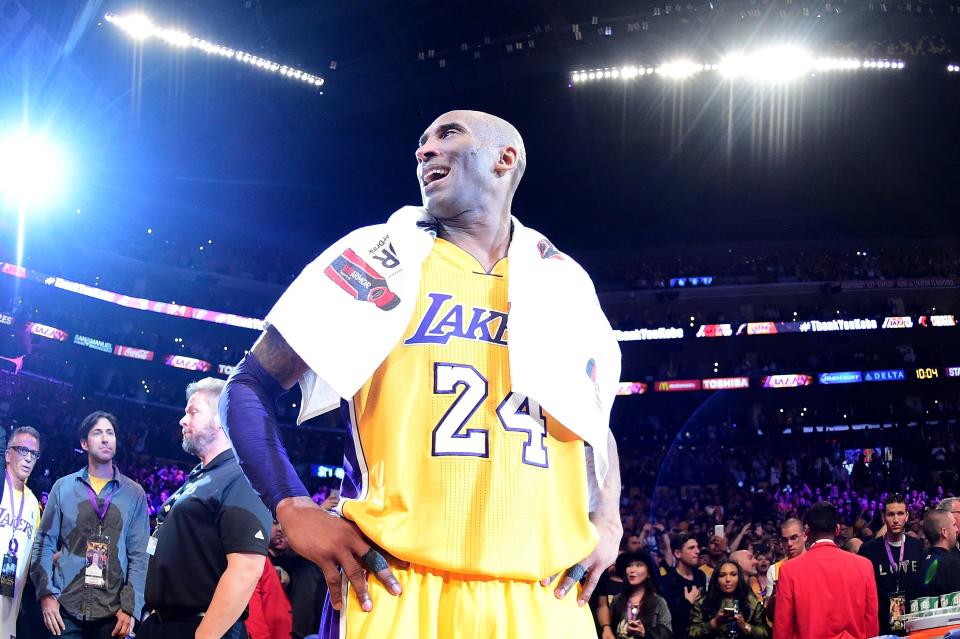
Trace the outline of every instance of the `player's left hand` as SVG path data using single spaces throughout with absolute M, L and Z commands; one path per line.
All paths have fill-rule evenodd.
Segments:
M 582 589 L 578 597 L 578 605 L 583 606 L 588 602 L 603 572 L 616 561 L 620 542 L 623 534 L 622 528 L 618 520 L 608 525 L 603 525 L 595 522 L 600 538 L 596 547 L 590 555 L 567 570 L 564 578 L 555 590 L 555 597 L 563 598 L 575 584 L 586 576 Z

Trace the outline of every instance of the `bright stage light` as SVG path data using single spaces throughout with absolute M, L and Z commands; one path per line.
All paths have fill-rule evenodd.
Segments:
M 703 71 L 703 64 L 698 65 L 688 60 L 675 60 L 662 65 L 656 68 L 654 71 L 664 77 L 680 80 L 688 78 L 699 72 Z
M 324 79 L 316 75 L 301 71 L 245 52 L 220 45 L 195 37 L 185 31 L 158 27 L 146 16 L 139 14 L 124 16 L 106 13 L 105 20 L 139 41 L 145 41 L 151 38 L 156 38 L 172 46 L 185 49 L 194 48 L 211 55 L 216 55 L 237 60 L 270 72 L 280 71 L 282 75 L 298 80 L 312 86 L 319 87 L 323 85 Z
M 146 16 L 142 14 L 136 14 L 124 17 L 107 14 L 105 17 L 106 21 L 114 24 L 134 38 L 139 40 L 143 40 L 151 36 L 154 32 L 155 28 L 151 20 Z
M 764 83 L 785 83 L 818 73 L 867 70 L 895 71 L 904 69 L 906 65 L 902 60 L 863 60 L 855 58 L 817 57 L 810 52 L 797 47 L 787 46 L 777 46 L 746 53 L 731 54 L 718 63 L 707 62 L 699 63 L 686 59 L 671 61 L 658 66 L 639 67 L 630 65 L 622 67 L 575 71 L 571 76 L 574 84 L 596 79 L 615 79 L 628 80 L 645 75 L 655 73 L 666 80 L 683 80 L 702 72 L 716 72 L 726 79 L 740 79 Z M 960 72 L 960 65 L 947 65 L 947 72 Z
M 807 74 L 814 68 L 814 57 L 807 52 L 801 49 L 793 47 L 772 47 L 766 49 L 762 49 L 748 55 L 738 54 L 732 55 L 719 62 L 718 68 L 723 76 L 731 79 L 742 78 L 763 82 L 785 82 L 794 80 Z
M 43 136 L 18 131 L 4 135 L 0 140 L 0 192 L 7 203 L 25 207 L 39 205 L 45 202 L 53 201 L 62 189 L 66 169 L 64 157 L 60 150 Z

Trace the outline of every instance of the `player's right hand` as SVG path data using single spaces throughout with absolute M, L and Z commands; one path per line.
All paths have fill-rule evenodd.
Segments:
M 60 605 L 58 599 L 53 595 L 46 595 L 40 599 L 43 620 L 46 627 L 51 634 L 55 636 L 60 636 L 65 629 L 65 625 L 60 614 Z
M 308 497 L 292 497 L 282 500 L 277 507 L 277 517 L 291 548 L 300 555 L 318 565 L 321 569 L 327 582 L 332 605 L 338 611 L 342 610 L 342 576 L 346 576 L 355 591 L 364 611 L 372 610 L 373 605 L 368 591 L 363 557 L 370 558 L 371 547 L 355 524 L 323 510 Z M 402 594 L 400 584 L 386 562 L 377 562 L 383 567 L 374 573 L 392 595 Z

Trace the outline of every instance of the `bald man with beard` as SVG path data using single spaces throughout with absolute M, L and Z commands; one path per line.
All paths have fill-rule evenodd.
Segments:
M 528 160 L 518 129 L 499 117 L 474 111 L 453 111 L 436 118 L 420 135 L 415 155 L 423 206 L 401 208 L 386 224 L 359 229 L 331 246 L 297 278 L 266 319 L 267 328 L 230 378 L 220 409 L 245 473 L 282 526 L 292 549 L 321 566 L 331 594 L 321 627 L 320 637 L 439 638 L 596 637 L 587 602 L 602 572 L 615 560 L 622 531 L 618 508 L 620 485 L 616 446 L 607 424 L 619 376 L 619 349 L 588 276 L 569 256 L 512 216 L 512 201 Z M 319 398 L 329 391 L 342 403 L 351 436 L 345 454 L 342 499 L 334 517 L 314 505 L 289 463 L 278 434 L 275 406 L 280 396 L 298 380 L 304 393 L 301 420 L 332 406 Z

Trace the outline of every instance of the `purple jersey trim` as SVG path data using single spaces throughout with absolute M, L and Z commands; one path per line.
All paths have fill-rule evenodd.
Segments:
M 341 413 L 348 435 L 344 445 L 344 454 L 343 463 L 344 475 L 341 485 L 341 498 L 356 499 L 361 495 L 363 489 L 362 470 L 355 444 L 357 434 L 356 426 L 353 422 L 350 403 L 345 400 L 341 400 Z

